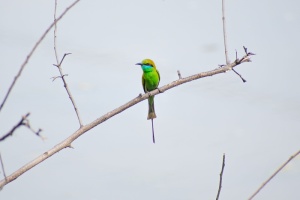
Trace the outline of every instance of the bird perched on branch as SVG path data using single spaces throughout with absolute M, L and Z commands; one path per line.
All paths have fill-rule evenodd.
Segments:
M 153 90 L 157 89 L 158 86 L 160 81 L 160 76 L 159 72 L 156 68 L 155 63 L 150 59 L 144 59 L 141 63 L 137 63 L 136 65 L 140 65 L 143 71 L 142 80 L 142 85 L 145 93 L 149 92 Z M 150 120 L 151 118 L 152 126 L 152 131 L 153 143 L 155 143 L 154 129 L 153 124 L 153 119 L 156 118 L 155 110 L 154 105 L 154 96 L 150 96 L 148 99 L 148 107 L 149 105 L 148 115 L 147 119 Z

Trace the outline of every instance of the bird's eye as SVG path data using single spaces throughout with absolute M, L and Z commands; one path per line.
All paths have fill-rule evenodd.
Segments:
M 146 63 L 146 65 L 153 67 L 152 64 L 148 63 Z

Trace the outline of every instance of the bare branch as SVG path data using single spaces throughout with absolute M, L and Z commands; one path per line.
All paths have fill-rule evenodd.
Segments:
M 24 123 L 25 126 L 32 131 L 32 132 L 43 140 L 47 139 L 40 134 L 42 131 L 43 130 L 39 128 L 36 132 L 33 128 L 32 128 L 28 119 L 26 119 Z
M 57 39 L 56 31 L 57 33 L 56 14 L 57 4 L 57 0 L 55 0 L 54 18 L 54 24 L 55 22 L 54 31 L 54 50 L 56 59 L 56 63 L 58 63 L 54 66 L 57 66 L 59 70 L 60 74 L 60 76 L 55 77 L 51 77 L 53 78 L 52 82 L 53 81 L 57 78 L 61 78 L 64 84 L 64 86 L 72 103 L 76 113 L 80 126 L 81 127 L 83 126 L 82 121 L 80 116 L 79 111 L 75 103 L 75 101 L 68 86 L 64 77 L 65 75 L 63 74 L 61 66 L 64 59 L 67 55 L 72 54 L 70 53 L 65 53 L 61 61 L 59 63 L 59 60 L 57 50 L 56 37 Z
M 52 23 L 42 35 L 38 41 L 36 43 L 28 55 L 27 55 L 25 60 L 21 66 L 17 74 L 14 78 L 14 79 L 7 92 L 5 96 L 3 101 L 0 106 L 0 112 L 3 107 L 6 101 L 14 86 L 16 82 L 21 75 L 22 72 L 25 67 L 36 49 L 43 40 L 48 33 L 51 29 L 58 21 L 62 19 L 62 18 L 71 8 L 77 4 L 80 0 L 76 0 L 68 7 L 65 10 L 57 19 L 56 21 Z
M 68 74 L 64 74 L 63 76 L 56 76 L 49 78 L 52 79 L 52 82 L 56 80 L 57 78 L 61 78 L 65 76 L 68 76 Z
M 248 200 L 252 200 L 266 185 L 268 183 L 285 167 L 288 163 L 300 154 L 300 150 L 294 154 L 284 163 L 266 180 L 251 196 Z
M 55 56 L 57 64 L 59 63 L 59 60 L 57 52 L 56 41 L 57 24 L 56 14 L 57 8 L 57 0 L 55 0 L 54 16 L 54 48 Z
M 1 152 L 0 155 L 0 159 L 2 171 L 4 176 L 4 180 L 7 181 L 7 179 L 4 167 L 4 163 L 2 159 Z
M 59 69 L 60 75 L 61 76 L 55 77 L 51 77 L 53 78 L 53 82 L 57 77 L 58 79 L 58 77 L 62 79 L 64 86 L 72 103 L 78 119 L 80 126 L 81 128 L 83 125 L 79 112 L 79 111 L 77 107 L 74 99 L 69 88 L 68 87 L 68 86 L 64 77 L 65 75 L 63 73 L 61 66 L 64 59 L 67 55 L 72 54 L 70 53 L 65 53 L 62 59 L 59 64 L 55 65 Z
M 140 102 L 149 98 L 149 94 L 152 96 L 160 94 L 165 91 L 185 83 L 198 79 L 223 73 L 230 70 L 234 67 L 244 62 L 250 60 L 248 53 L 245 56 L 226 66 L 221 68 L 217 68 L 213 70 L 193 75 L 185 78 L 179 79 L 150 92 L 142 95 L 139 95 L 135 98 L 121 106 L 107 113 L 99 118 L 88 124 L 83 126 L 63 141 L 41 155 L 27 164 L 22 167 L 7 177 L 7 181 L 3 180 L 0 181 L 0 187 L 2 187 L 8 183 L 13 181 L 24 173 L 40 163 L 63 149 L 71 146 L 71 143 L 86 132 L 97 126 L 102 123 L 114 116 L 118 114 Z
M 226 25 L 225 12 L 225 0 L 222 0 L 222 14 L 223 28 L 223 32 L 224 44 L 225 52 L 226 64 L 227 66 L 230 62 L 229 57 L 228 59 L 228 55 L 227 46 L 228 48 L 227 41 Z
M 0 138 L 0 141 L 2 141 L 6 139 L 7 137 L 12 136 L 16 129 L 22 126 L 26 126 L 28 128 L 35 134 L 40 137 L 44 140 L 45 139 L 40 133 L 42 130 L 43 129 L 39 129 L 38 131 L 35 131 L 31 128 L 30 123 L 28 119 L 28 118 L 30 114 L 30 113 L 25 114 L 27 115 L 22 116 L 21 120 L 6 134 Z
M 246 81 L 235 69 L 231 69 L 243 80 L 241 81 L 246 82 Z
M 219 197 L 221 190 L 222 186 L 222 182 L 223 174 L 225 166 L 225 154 L 223 154 L 223 158 L 221 171 L 220 175 L 219 186 L 217 195 L 216 200 L 220 199 L 219 198 Z
M 30 114 L 30 113 L 25 114 L 27 115 L 22 116 L 21 120 L 6 134 L 1 137 L 0 140 L 1 141 L 5 140 L 7 137 L 12 136 L 15 130 L 20 127 L 26 124 L 23 122 L 25 121 Z
M 225 0 L 222 0 L 222 13 L 223 29 L 223 34 L 224 44 L 225 52 L 226 64 L 227 66 L 230 62 L 230 61 L 228 57 L 228 52 L 227 47 L 228 49 L 227 38 L 226 27 L 225 10 Z M 237 71 L 233 69 L 232 71 L 236 73 L 242 80 L 243 82 L 247 82 L 246 81 Z M 236 53 L 236 60 L 237 58 L 237 51 Z M 245 49 L 246 55 L 247 53 Z

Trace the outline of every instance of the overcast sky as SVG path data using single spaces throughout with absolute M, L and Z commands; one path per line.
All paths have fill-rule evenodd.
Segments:
M 253 62 L 240 65 L 235 69 L 248 81 L 244 84 L 236 74 L 229 72 L 191 82 L 167 91 L 155 97 L 155 102 L 157 118 L 154 122 L 157 144 L 152 143 L 151 122 L 147 120 L 147 101 L 141 102 L 86 133 L 72 144 L 75 149 L 64 149 L 7 185 L 0 193 L 0 199 L 11 200 L 27 199 L 36 200 L 83 200 L 140 200 L 185 200 L 216 199 L 223 152 L 227 155 L 221 199 L 234 200 L 246 199 L 284 162 L 299 149 L 300 133 L 300 66 L 298 61 L 300 41 L 300 1 L 226 0 L 228 46 L 230 61 L 235 60 L 235 50 L 240 58 L 244 55 L 243 46 L 257 55 L 252 57 Z M 82 0 L 59 22 L 57 33 L 57 48 L 60 59 L 66 53 L 73 53 L 65 59 L 62 67 L 84 123 L 88 124 L 97 118 L 134 98 L 143 91 L 141 83 L 142 69 L 134 64 L 146 58 L 154 59 L 161 76 L 160 87 L 177 79 L 177 70 L 181 71 L 183 77 L 214 69 L 225 62 L 222 28 L 221 0 L 216 1 L 192 0 L 110 1 Z M 43 128 L 42 135 L 48 139 L 43 141 L 24 127 L 17 130 L 13 136 L 0 143 L 0 151 L 5 165 L 6 175 L 10 174 L 66 138 L 79 128 L 74 110 L 60 79 L 52 82 L 51 77 L 58 75 L 53 47 L 53 31 L 52 29 L 29 61 L 0 114 L 0 135 L 6 134 L 28 111 L 31 125 L 34 129 Z M 7 90 L 18 70 L 35 43 L 53 20 L 54 10 L 54 0 L 5 1 L 0 2 L 0 101 L 2 101 Z M 296 158 L 261 191 L 255 199 L 289 200 L 300 199 L 300 157 Z M 62 12 L 72 1 L 58 1 L 58 15 Z

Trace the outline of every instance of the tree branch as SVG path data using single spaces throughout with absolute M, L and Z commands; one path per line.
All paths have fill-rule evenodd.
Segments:
M 225 0 L 222 0 L 222 13 L 223 29 L 223 34 L 224 44 L 225 52 L 226 64 L 227 66 L 230 62 L 229 57 L 228 59 L 228 55 L 227 46 L 228 48 L 227 41 L 226 25 L 225 14 Z
M 22 116 L 21 120 L 6 134 L 1 137 L 0 140 L 1 141 L 5 140 L 7 137 L 12 136 L 15 130 L 20 127 L 26 124 L 23 122 L 25 121 L 30 114 L 30 113 L 25 114 L 27 115 Z
M 227 40 L 226 24 L 225 13 L 225 0 L 222 0 L 222 13 L 223 29 L 223 36 L 224 44 L 225 52 L 226 64 L 227 66 L 230 62 L 228 55 L 228 52 L 227 47 L 228 49 Z M 246 81 L 238 72 L 233 69 L 231 70 L 236 73 L 242 80 L 243 82 L 247 82 Z
M 61 76 L 55 77 L 53 77 L 53 81 L 57 78 L 58 78 L 58 77 L 62 79 L 64 86 L 72 103 L 76 113 L 80 126 L 81 128 L 83 125 L 79 112 L 79 111 L 77 107 L 74 99 L 71 93 L 70 89 L 69 89 L 65 79 L 65 78 L 63 77 L 67 75 L 64 75 L 61 67 L 63 61 L 66 56 L 70 54 L 71 53 L 65 53 L 61 61 L 58 65 L 54 65 L 59 69 L 60 75 Z
M 55 0 L 54 15 L 54 49 L 57 66 L 59 64 L 59 60 L 57 50 L 56 43 L 56 39 L 57 35 L 56 37 L 57 27 L 57 21 L 56 17 L 57 5 L 57 0 Z
M 12 136 L 16 129 L 22 126 L 25 126 L 38 136 L 42 138 L 44 140 L 45 138 L 39 133 L 43 130 L 41 129 L 40 129 L 37 131 L 35 131 L 35 130 L 31 128 L 30 123 L 28 119 L 28 118 L 30 114 L 30 113 L 25 114 L 27 115 L 22 116 L 21 120 L 6 134 L 1 137 L 0 140 L 1 141 L 5 140 L 7 137 Z
M 71 8 L 77 4 L 80 0 L 77 0 L 74 2 L 68 7 L 65 10 L 57 19 L 56 21 L 52 23 L 42 35 L 38 41 L 36 43 L 30 52 L 27 56 L 25 60 L 21 66 L 17 74 L 14 78 L 14 79 L 7 92 L 5 96 L 3 101 L 0 106 L 0 112 L 3 107 L 6 101 L 14 86 L 16 82 L 21 75 L 22 72 L 25 67 L 36 49 L 43 40 L 48 33 L 51 29 L 58 21 L 62 19 L 62 18 Z
M 61 61 L 59 63 L 59 60 L 57 50 L 57 34 L 56 36 L 57 30 L 56 16 L 57 4 L 57 0 L 55 0 L 54 18 L 54 24 L 55 22 L 54 31 L 54 49 L 56 61 L 56 65 L 54 66 L 57 66 L 59 70 L 60 74 L 60 76 L 59 76 L 62 80 L 64 84 L 64 86 L 72 103 L 78 119 L 81 128 L 83 125 L 79 112 L 79 111 L 75 103 L 75 101 L 68 86 L 64 77 L 65 76 L 62 71 L 62 67 L 61 66 L 64 59 L 66 55 L 67 55 L 71 54 L 69 53 L 64 54 L 64 55 Z M 56 78 L 58 77 L 54 78 L 53 77 L 53 82 Z
M 5 172 L 4 165 L 1 154 L 0 153 L 0 158 L 1 166 L 4 177 L 4 181 L 7 181 L 6 173 Z
M 216 200 L 220 199 L 219 198 L 222 186 L 222 182 L 223 174 L 225 166 L 225 154 L 223 154 L 223 158 L 221 171 L 220 175 L 219 186 L 217 195 Z
M 266 180 L 256 191 L 252 194 L 248 200 L 252 200 L 266 185 L 268 183 L 285 167 L 288 163 L 300 154 L 300 150 L 294 154 L 284 163 Z
M 0 188 L 4 186 L 8 183 L 14 180 L 20 176 L 24 173 L 40 163 L 63 149 L 71 146 L 72 142 L 85 133 L 93 128 L 109 119 L 114 116 L 122 112 L 132 106 L 144 100 L 149 98 L 149 95 L 153 96 L 185 83 L 198 79 L 223 73 L 227 71 L 231 70 L 236 66 L 242 63 L 251 61 L 250 58 L 251 53 L 249 53 L 240 59 L 237 59 L 232 63 L 221 68 L 217 68 L 213 70 L 193 75 L 185 78 L 179 79 L 161 87 L 160 88 L 139 96 L 135 98 L 121 106 L 107 113 L 99 118 L 88 124 L 83 126 L 63 141 L 41 155 L 27 164 L 22 167 L 7 177 L 7 181 L 3 180 L 0 181 Z

